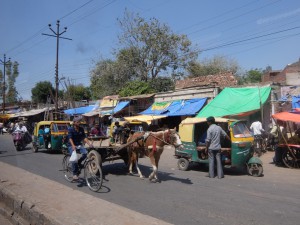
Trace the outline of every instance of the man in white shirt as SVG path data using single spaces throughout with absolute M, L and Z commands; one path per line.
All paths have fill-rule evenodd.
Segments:
M 250 127 L 250 128 L 253 132 L 254 137 L 256 135 L 261 135 L 264 130 L 262 127 L 262 125 L 260 121 L 256 121 L 252 123 Z

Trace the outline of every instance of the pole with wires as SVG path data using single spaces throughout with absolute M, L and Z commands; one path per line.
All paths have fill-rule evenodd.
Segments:
M 3 114 L 5 114 L 5 104 L 6 92 L 5 94 L 6 90 L 5 80 L 6 70 L 6 66 L 10 64 L 10 57 L 8 61 L 6 61 L 6 56 L 4 53 L 4 58 L 3 62 L 0 58 L 1 65 L 2 64 L 4 65 L 3 72 L 3 106 L 2 111 L 3 109 Z
M 69 40 L 73 40 L 72 39 L 63 37 L 60 36 L 67 31 L 67 27 L 65 27 L 63 32 L 60 32 L 60 22 L 58 19 L 56 25 L 57 25 L 57 29 L 56 33 L 51 27 L 51 24 L 48 25 L 50 30 L 52 31 L 54 35 L 46 34 L 43 33 L 42 35 L 50 36 L 52 37 L 56 37 L 56 58 L 55 75 L 55 120 L 57 120 L 58 106 L 58 97 L 59 81 L 58 74 L 59 50 L 59 40 L 60 38 Z

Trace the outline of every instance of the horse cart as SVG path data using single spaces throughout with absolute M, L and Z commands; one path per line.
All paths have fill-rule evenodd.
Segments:
M 92 191 L 98 191 L 101 187 L 103 178 L 102 175 L 102 164 L 107 161 L 112 161 L 122 159 L 129 170 L 129 173 L 132 173 L 132 167 L 134 163 L 141 179 L 144 177 L 139 169 L 137 159 L 140 154 L 148 156 L 151 162 L 153 170 L 149 177 L 150 180 L 158 181 L 157 174 L 158 165 L 160 157 L 163 151 L 163 147 L 166 145 L 172 145 L 176 148 L 182 146 L 182 143 L 178 134 L 175 129 L 168 129 L 168 130 L 156 132 L 136 132 L 129 137 L 126 144 L 116 145 L 102 145 L 102 142 L 109 138 L 104 136 L 88 137 L 95 147 L 88 149 L 87 163 L 84 163 L 85 170 L 84 176 L 87 184 Z M 69 181 L 72 181 L 72 163 L 70 163 L 70 155 L 65 145 L 63 152 L 65 156 L 63 160 L 63 169 L 65 178 Z M 93 142 L 97 141 L 97 143 Z
M 116 160 L 121 159 L 123 160 L 126 166 L 128 166 L 129 160 L 128 156 L 127 147 L 141 139 L 142 137 L 137 138 L 124 144 L 118 145 L 114 145 L 108 144 L 110 145 L 104 145 L 102 144 L 104 140 L 109 139 L 109 137 L 101 136 L 98 136 L 94 137 L 88 137 L 89 140 L 93 143 L 94 147 L 94 148 L 89 151 L 88 156 L 90 158 L 91 158 L 96 161 L 98 165 L 102 168 L 102 163 Z M 95 145 L 94 142 L 98 143 L 100 144 Z
M 274 163 L 283 163 L 286 167 L 300 169 L 300 126 L 299 128 L 300 120 L 300 112 L 281 112 L 273 115 L 272 116 L 275 122 L 275 126 L 280 127 L 280 122 L 284 130 L 284 132 L 280 129 L 278 129 L 279 133 L 280 140 L 278 146 L 275 150 L 275 154 Z

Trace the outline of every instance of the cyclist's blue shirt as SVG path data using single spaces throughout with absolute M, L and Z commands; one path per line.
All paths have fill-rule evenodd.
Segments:
M 68 140 L 70 140 L 70 137 L 72 139 L 75 146 L 81 145 L 82 143 L 82 142 L 86 136 L 83 128 L 81 127 L 80 126 L 78 131 L 76 131 L 74 127 L 70 127 L 68 130 Z M 68 146 L 71 146 L 70 142 L 68 141 Z

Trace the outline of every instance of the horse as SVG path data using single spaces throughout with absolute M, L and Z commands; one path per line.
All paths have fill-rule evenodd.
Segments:
M 152 173 L 150 174 L 149 179 L 151 182 L 154 178 L 156 183 L 158 180 L 157 176 L 158 166 L 159 160 L 162 153 L 165 145 L 172 145 L 176 147 L 181 147 L 182 145 L 179 135 L 176 131 L 176 129 L 167 129 L 167 130 L 155 132 L 137 132 L 133 134 L 128 138 L 127 143 L 134 142 L 127 148 L 129 159 L 129 174 L 133 175 L 132 170 L 133 165 L 135 162 L 136 168 L 140 178 L 143 179 L 144 177 L 141 172 L 138 165 L 138 161 L 139 153 L 148 156 L 152 165 L 153 169 Z

